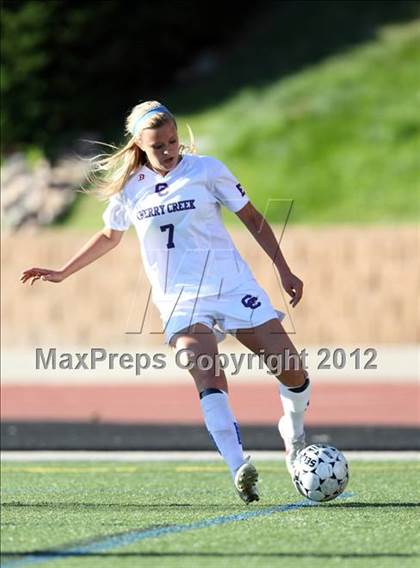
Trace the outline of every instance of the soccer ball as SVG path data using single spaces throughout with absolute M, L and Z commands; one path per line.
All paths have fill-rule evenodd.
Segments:
M 305 497 L 313 501 L 321 502 L 333 500 L 345 490 L 349 479 L 349 470 L 347 461 L 345 457 L 339 450 L 332 446 L 321 444 L 312 444 L 301 451 L 298 455 L 295 464 L 293 478 L 293 482 L 298 491 Z

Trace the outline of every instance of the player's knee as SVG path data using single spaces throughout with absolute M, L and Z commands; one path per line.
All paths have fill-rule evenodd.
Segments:
M 175 359 L 178 366 L 183 369 L 190 370 L 194 367 L 196 362 L 197 356 L 193 349 L 189 348 L 181 348 L 176 351 Z
M 191 371 L 197 372 L 204 376 L 209 377 L 219 374 L 217 372 L 219 368 L 217 364 L 218 360 L 216 355 L 199 351 L 191 348 L 185 348 L 177 351 L 176 356 L 176 363 L 182 368 Z

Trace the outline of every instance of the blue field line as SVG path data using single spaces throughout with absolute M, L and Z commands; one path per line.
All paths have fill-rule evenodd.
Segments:
M 237 514 L 218 517 L 183 525 L 173 525 L 166 527 L 132 532 L 115 536 L 107 537 L 99 541 L 90 543 L 84 546 L 79 546 L 66 549 L 49 551 L 44 555 L 40 554 L 34 555 L 27 555 L 15 560 L 11 560 L 1 564 L 1 568 L 16 568 L 38 564 L 68 557 L 86 556 L 105 553 L 116 548 L 130 545 L 147 539 L 195 530 L 247 520 L 257 517 L 264 517 L 277 513 L 293 511 L 307 507 L 319 506 L 321 504 L 305 500 L 296 503 L 249 511 Z M 337 499 L 352 497 L 354 493 L 345 493 Z M 7 551 L 3 554 L 7 555 Z

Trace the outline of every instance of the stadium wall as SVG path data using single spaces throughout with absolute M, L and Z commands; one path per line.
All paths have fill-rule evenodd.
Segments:
M 285 327 L 288 332 L 295 334 L 299 344 L 376 344 L 387 343 L 400 344 L 417 343 L 419 337 L 420 305 L 417 299 L 420 286 L 420 267 L 418 262 L 420 235 L 415 226 L 367 227 L 340 226 L 318 228 L 288 227 L 282 240 L 282 249 L 293 271 L 303 279 L 305 286 L 304 299 L 297 309 L 290 310 L 270 261 L 250 235 L 242 230 L 231 229 L 231 233 L 242 255 L 249 263 L 260 284 L 266 289 L 277 308 L 286 312 Z M 22 270 L 31 266 L 58 267 L 78 250 L 90 235 L 84 233 L 44 230 L 6 235 L 3 239 L 2 301 L 3 347 L 17 348 L 45 344 L 94 344 L 110 345 L 133 341 L 133 332 L 139 332 L 144 318 L 141 336 L 135 335 L 135 341 L 149 346 L 161 344 L 160 322 L 156 309 L 149 303 L 149 286 L 142 268 L 137 239 L 134 232 L 129 231 L 117 249 L 59 285 L 37 283 L 32 287 L 20 285 L 19 277 Z M 278 239 L 283 231 L 281 226 L 274 228 Z

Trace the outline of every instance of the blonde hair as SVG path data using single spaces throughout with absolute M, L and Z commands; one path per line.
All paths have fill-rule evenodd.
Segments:
M 177 124 L 173 115 L 164 111 L 155 113 L 141 121 L 142 117 L 150 111 L 163 105 L 157 101 L 146 101 L 135 106 L 127 117 L 125 127 L 125 133 L 129 138 L 128 142 L 123 146 L 119 148 L 113 145 L 104 144 L 114 150 L 109 154 L 99 154 L 91 159 L 91 171 L 88 178 L 89 182 L 94 184 L 94 192 L 100 199 L 107 199 L 121 191 L 132 174 L 147 161 L 146 153 L 138 146 L 137 142 L 139 135 L 144 128 L 158 128 L 171 120 L 177 129 Z M 188 124 L 190 142 L 188 146 L 180 145 L 180 154 L 196 152 L 193 134 Z M 141 128 L 136 127 L 141 122 Z

